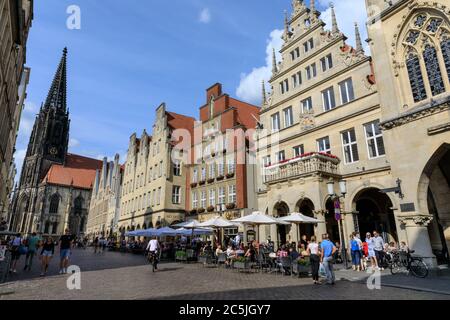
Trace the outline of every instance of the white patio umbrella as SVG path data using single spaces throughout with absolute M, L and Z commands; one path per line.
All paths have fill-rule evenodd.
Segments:
M 213 218 L 200 224 L 201 227 L 218 229 L 231 228 L 235 227 L 238 225 L 227 220 L 222 217 L 218 216 L 217 216 Z M 222 241 L 220 240 L 219 240 L 220 242 Z
M 181 227 L 185 229 L 189 229 L 192 230 L 192 239 L 194 235 L 194 230 L 200 228 L 200 222 L 197 220 L 194 219 L 189 221 L 174 225 L 174 227 Z
M 257 226 L 258 228 L 258 242 L 259 240 L 259 229 L 260 225 L 266 225 L 285 224 L 289 224 L 289 223 L 282 221 L 276 219 L 276 218 L 268 216 L 261 212 L 254 212 L 250 215 L 248 215 L 238 219 L 232 220 L 231 222 L 237 223 L 241 223 L 245 225 L 250 225 Z
M 294 224 L 296 224 L 298 229 L 298 234 L 300 240 L 302 238 L 301 237 L 299 225 L 302 224 L 314 224 L 323 223 L 325 222 L 311 217 L 306 216 L 300 213 L 293 213 L 288 216 L 283 217 L 278 219 L 278 220 Z

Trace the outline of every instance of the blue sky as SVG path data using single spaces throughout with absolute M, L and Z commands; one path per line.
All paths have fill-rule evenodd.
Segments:
M 28 42 L 27 65 L 32 69 L 27 101 L 23 116 L 17 145 L 16 162 L 20 170 L 34 119 L 41 103 L 45 99 L 64 46 L 68 46 L 68 105 L 71 115 L 70 152 L 98 158 L 119 153 L 124 161 L 130 135 L 134 132 L 141 133 L 144 128 L 151 132 L 155 109 L 164 101 L 170 111 L 198 117 L 198 109 L 204 102 L 205 89 L 217 82 L 223 83 L 225 92 L 252 103 L 259 103 L 261 80 L 270 76 L 267 53 L 282 44 L 279 37 L 284 21 L 284 10 L 291 10 L 291 0 L 264 1 L 258 0 L 80 0 L 47 0 L 35 2 L 35 15 Z M 335 5 L 341 29 L 350 36 L 349 44 L 353 44 L 353 21 L 364 22 L 364 0 L 340 0 Z M 69 30 L 65 24 L 69 16 L 66 12 L 69 5 L 78 5 L 81 10 L 81 30 Z M 329 1 L 317 0 L 318 9 L 326 11 Z M 326 22 L 329 18 L 329 11 L 322 15 Z M 352 10 L 352 20 L 345 19 Z M 365 29 L 362 25 L 361 30 L 365 37 Z

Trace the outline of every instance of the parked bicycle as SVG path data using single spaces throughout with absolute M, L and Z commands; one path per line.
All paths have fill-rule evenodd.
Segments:
M 423 261 L 422 257 L 411 256 L 416 251 L 412 251 L 407 252 L 403 252 L 403 251 L 392 253 L 391 259 L 389 259 L 389 264 L 391 272 L 394 275 L 405 271 L 414 276 L 420 278 L 426 278 L 429 273 L 428 267 Z

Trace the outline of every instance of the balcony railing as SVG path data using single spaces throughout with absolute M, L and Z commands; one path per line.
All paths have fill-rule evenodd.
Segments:
M 304 155 L 281 163 L 269 166 L 264 168 L 264 183 L 268 184 L 290 179 L 310 175 L 316 173 L 320 173 L 331 176 L 335 176 L 339 174 L 339 166 L 340 160 L 334 156 L 318 153 L 313 153 Z

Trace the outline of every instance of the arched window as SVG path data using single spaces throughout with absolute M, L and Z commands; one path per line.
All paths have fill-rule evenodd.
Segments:
M 450 43 L 448 36 L 450 25 L 447 18 L 439 12 L 435 11 L 419 12 L 414 16 L 403 34 L 402 38 L 405 55 L 405 63 L 414 102 L 419 102 L 443 93 L 450 88 L 446 88 L 446 77 L 450 77 Z M 445 64 L 445 71 L 443 67 Z
M 56 214 L 58 213 L 59 205 L 60 200 L 58 195 L 56 194 L 55 194 L 51 196 L 50 201 L 50 208 L 49 213 L 52 214 Z
M 443 93 L 445 91 L 444 84 L 441 72 L 439 65 L 439 61 L 437 56 L 436 49 L 432 45 L 428 44 L 425 47 L 423 54 L 425 66 L 427 71 L 428 77 L 429 82 L 431 90 L 433 96 Z
M 83 206 L 84 199 L 80 196 L 76 198 L 74 202 L 74 212 L 76 215 L 80 215 L 82 214 Z
M 410 54 L 406 62 L 411 88 L 414 100 L 414 102 L 418 102 L 423 100 L 427 98 L 427 96 L 423 78 L 420 67 L 419 57 L 414 54 Z
M 450 81 L 450 37 L 446 36 L 441 40 L 441 49 L 448 77 Z

